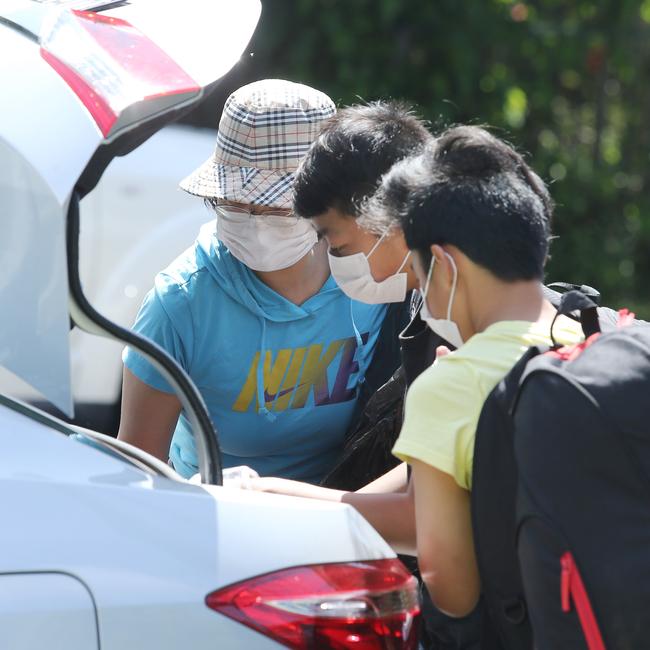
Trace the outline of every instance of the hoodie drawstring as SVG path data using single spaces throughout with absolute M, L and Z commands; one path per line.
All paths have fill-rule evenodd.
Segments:
M 259 408 L 258 413 L 264 415 L 268 421 L 272 422 L 276 420 L 277 416 L 266 408 L 264 381 L 264 371 L 266 348 L 266 322 L 264 318 L 261 317 L 262 331 L 259 356 L 257 370 L 257 396 Z
M 358 349 L 359 348 L 363 347 L 363 341 L 355 322 L 353 311 L 353 306 L 354 302 L 350 300 L 350 315 L 353 329 L 356 339 Z

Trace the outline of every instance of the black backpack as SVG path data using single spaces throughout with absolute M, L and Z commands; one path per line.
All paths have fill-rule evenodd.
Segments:
M 557 542 L 574 523 L 580 521 L 576 508 L 594 518 L 590 539 L 597 557 L 615 567 L 618 561 L 611 555 L 600 555 L 604 548 L 597 545 L 593 530 L 612 536 L 610 522 L 596 518 L 601 499 L 614 499 L 608 479 L 591 468 L 591 495 L 582 488 L 588 483 L 584 463 L 592 431 L 576 425 L 589 417 L 581 411 L 591 404 L 593 422 L 607 399 L 623 400 L 616 391 L 634 379 L 644 385 L 649 398 L 645 424 L 650 430 L 650 358 L 641 356 L 636 366 L 626 364 L 626 357 L 616 358 L 617 353 L 629 355 L 639 346 L 636 336 L 650 341 L 650 328 L 642 326 L 615 330 L 618 314 L 612 310 L 599 308 L 583 293 L 573 291 L 562 296 L 546 294 L 562 313 L 579 318 L 588 337 L 602 330 L 610 333 L 588 339 L 591 343 L 578 364 L 580 369 L 593 358 L 588 376 L 571 377 L 576 361 L 546 355 L 544 349 L 531 348 L 490 394 L 483 407 L 477 429 L 473 463 L 472 518 L 475 545 L 486 611 L 482 641 L 483 649 L 511 649 L 586 648 L 579 617 L 575 616 L 576 598 L 571 589 L 578 586 L 576 566 L 589 563 L 581 548 L 575 547 L 574 556 L 564 556 L 574 548 Z M 627 546 L 627 552 L 636 552 L 639 563 L 644 542 L 650 542 L 649 518 L 645 520 L 647 536 Z M 580 382 L 586 392 L 592 381 L 603 393 L 591 402 L 581 401 Z M 650 579 L 644 597 L 639 589 L 631 600 L 641 599 L 635 611 L 650 607 Z M 560 602 L 561 562 L 565 564 L 564 602 Z M 567 503 L 566 511 L 545 507 L 554 499 Z M 611 648 L 639 648 L 644 644 L 621 645 L 617 640 Z M 613 425 L 601 418 L 600 428 L 613 432 Z M 650 518 L 650 491 L 645 491 L 645 507 Z M 574 469 L 558 481 L 559 468 Z M 560 535 L 551 546 L 551 530 Z M 563 613 L 568 594 L 570 613 Z M 643 519 L 636 519 L 640 533 Z M 595 626 L 585 623 L 591 634 Z M 630 377 L 627 368 L 637 371 Z M 650 545 L 647 565 L 650 572 Z M 599 606 L 607 612 L 607 602 Z
M 537 650 L 587 648 L 591 650 L 640 649 L 650 644 L 650 326 L 630 324 L 604 334 L 593 333 L 583 345 L 556 349 L 528 362 L 513 409 L 515 459 L 518 469 L 517 548 Z M 595 305 L 577 295 L 572 304 L 581 308 L 584 322 L 595 322 Z

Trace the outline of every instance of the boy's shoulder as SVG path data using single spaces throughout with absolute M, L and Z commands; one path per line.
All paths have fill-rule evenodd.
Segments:
M 408 390 L 407 398 L 411 403 L 419 402 L 423 405 L 443 401 L 458 402 L 463 400 L 462 395 L 474 395 L 479 384 L 481 371 L 480 366 L 459 354 L 460 349 L 443 357 L 438 358 L 414 380 Z
M 551 344 L 550 331 L 536 323 L 521 321 L 501 321 L 491 325 L 483 331 L 474 335 L 459 349 L 443 357 L 439 358 L 414 381 L 411 390 L 426 395 L 455 393 L 472 397 L 481 395 L 509 371 L 529 347 L 536 345 L 547 345 Z M 580 324 L 563 325 L 561 340 L 572 343 L 580 340 Z
M 508 366 L 514 357 L 516 361 L 526 349 L 532 346 L 550 346 L 552 342 L 550 325 L 541 324 L 536 322 L 510 320 L 493 323 L 483 331 L 474 335 L 467 343 L 457 350 L 454 356 L 457 363 L 465 362 L 474 364 L 479 367 Z M 579 342 L 583 336 L 580 323 L 567 318 L 563 317 L 556 322 L 553 329 L 556 339 L 563 343 L 569 344 Z

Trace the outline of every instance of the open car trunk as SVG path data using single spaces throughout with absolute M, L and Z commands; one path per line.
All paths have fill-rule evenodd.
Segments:
M 127 154 L 164 126 L 195 106 L 237 61 L 253 33 L 261 12 L 259 0 L 161 2 L 157 0 L 94 1 L 50 0 L 5 0 L 0 8 L 0 74 L 4 92 L 18 89 L 10 101 L 0 103 L 0 194 L 3 213 L 0 252 L 6 271 L 0 285 L 0 324 L 0 364 L 25 381 L 70 417 L 73 413 L 70 383 L 69 332 L 70 322 L 91 333 L 116 338 L 142 351 L 178 389 L 183 406 L 193 421 L 198 449 L 204 449 L 201 473 L 205 481 L 220 482 L 220 471 L 216 435 L 198 391 L 177 364 L 154 344 L 116 326 L 96 312 L 84 297 L 78 272 L 78 200 L 96 185 L 112 158 Z

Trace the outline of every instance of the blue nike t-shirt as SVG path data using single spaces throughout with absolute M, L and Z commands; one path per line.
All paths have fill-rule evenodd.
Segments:
M 147 294 L 133 328 L 165 348 L 186 370 L 200 390 L 217 429 L 225 467 L 247 464 L 260 473 L 318 483 L 338 458 L 355 409 L 359 385 L 370 362 L 386 310 L 386 305 L 368 305 L 350 300 L 330 277 L 318 293 L 298 307 L 267 286 L 247 267 L 233 257 L 225 246 L 216 239 L 214 223 L 204 225 L 194 246 L 156 276 L 154 288 Z M 170 457 L 178 472 L 187 477 L 198 471 L 194 442 L 186 416 L 181 413 L 172 441 Z M 141 355 L 126 347 L 123 357 L 125 366 L 141 380 L 157 390 L 172 392 L 166 381 Z

